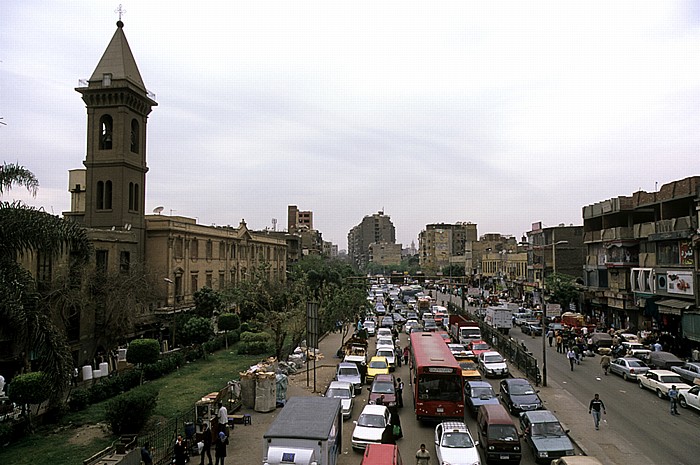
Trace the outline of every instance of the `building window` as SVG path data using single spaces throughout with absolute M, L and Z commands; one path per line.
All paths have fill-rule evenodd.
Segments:
M 138 184 L 134 184 L 134 211 L 138 212 L 139 211 L 140 197 L 140 188 Z
M 107 210 L 112 210 L 112 182 L 109 180 L 104 183 L 104 187 L 102 199 L 102 209 Z M 99 206 L 100 201 L 98 198 L 98 209 L 100 209 Z
M 175 277 L 175 302 L 180 302 L 182 301 L 183 293 L 183 282 L 182 275 L 178 273 Z
M 183 239 L 180 237 L 176 237 L 174 240 L 174 258 L 177 259 L 182 259 L 183 257 Z
M 134 209 L 134 183 L 130 181 L 129 185 L 128 198 L 128 209 L 131 211 L 135 210 Z
M 50 283 L 52 278 L 52 262 L 50 254 L 48 254 L 38 251 L 37 254 L 37 281 L 40 283 Z
M 130 144 L 130 148 L 131 152 L 135 153 L 139 153 L 139 124 L 136 119 L 132 119 L 131 123 Z
M 190 258 L 193 259 L 197 259 L 198 257 L 198 241 L 195 237 L 195 239 L 191 239 L 190 244 Z
M 220 290 L 224 289 L 225 283 L 225 273 L 222 271 L 220 271 L 219 274 L 218 289 Z
M 113 121 L 111 115 L 103 115 L 100 119 L 100 124 L 99 147 L 102 150 L 112 150 L 113 125 Z
M 112 78 L 112 74 L 110 73 L 104 73 L 102 77 L 102 86 L 105 87 L 109 87 L 111 86 Z
M 206 243 L 205 250 L 206 258 L 207 260 L 211 260 L 213 256 L 213 244 L 212 240 L 208 240 Z
M 194 273 L 192 274 L 191 275 L 191 293 L 194 294 L 198 289 L 198 275 Z
M 676 241 L 670 241 L 668 242 L 659 242 L 657 245 L 657 263 L 662 266 L 674 265 L 678 265 L 680 262 L 680 252 L 679 243 Z
M 108 268 L 108 250 L 96 250 L 95 254 L 96 262 L 96 271 L 99 273 L 106 273 Z
M 231 259 L 235 259 L 236 257 L 236 244 L 234 243 L 232 243 L 230 247 L 230 257 Z
M 206 278 L 206 287 L 213 289 L 213 275 L 211 272 L 207 272 L 206 275 L 205 280 Z
M 236 268 L 233 268 L 230 272 L 230 282 L 233 286 L 234 285 L 237 283 L 237 279 L 236 275 L 237 271 Z
M 220 241 L 219 244 L 219 259 L 221 260 L 225 260 L 226 256 L 226 244 L 224 241 Z
M 120 272 L 123 273 L 128 273 L 130 269 L 130 252 L 128 251 L 122 251 L 120 254 Z
M 99 181 L 97 182 L 96 191 L 96 206 L 97 210 L 103 210 L 104 208 L 104 183 L 103 181 Z

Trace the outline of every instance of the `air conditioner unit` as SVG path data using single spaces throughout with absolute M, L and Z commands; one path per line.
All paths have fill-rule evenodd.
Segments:
M 662 273 L 656 274 L 656 291 L 666 291 L 667 289 L 667 281 L 668 281 L 666 273 Z

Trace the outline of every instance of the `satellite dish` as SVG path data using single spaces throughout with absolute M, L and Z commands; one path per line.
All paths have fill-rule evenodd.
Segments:
M 158 214 L 160 214 L 164 209 L 164 207 L 163 206 L 159 206 L 153 209 L 153 213 Z

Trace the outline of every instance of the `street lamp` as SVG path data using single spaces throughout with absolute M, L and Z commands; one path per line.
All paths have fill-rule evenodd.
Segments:
M 542 311 L 542 357 L 543 361 L 542 374 L 542 386 L 547 387 L 547 368 L 546 345 L 546 331 L 545 324 L 547 316 L 546 306 L 544 298 L 545 282 L 545 272 L 546 268 L 545 263 L 545 256 L 544 249 L 543 247 L 542 260 L 542 287 L 540 301 L 541 299 Z M 559 245 L 568 244 L 568 241 L 564 240 L 552 243 L 553 261 L 553 275 L 556 275 L 556 246 Z

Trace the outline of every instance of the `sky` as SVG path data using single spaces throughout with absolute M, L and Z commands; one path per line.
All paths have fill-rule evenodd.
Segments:
M 347 232 L 366 216 L 383 211 L 395 224 L 397 241 L 407 247 L 429 223 L 476 222 L 478 234 L 499 233 L 520 238 L 537 221 L 546 226 L 582 225 L 582 207 L 641 190 L 652 192 L 669 182 L 700 174 L 700 1 L 330 1 L 126 1 L 122 2 L 124 30 L 146 86 L 158 103 L 148 119 L 146 212 L 163 205 L 163 213 L 193 217 L 201 224 L 238 225 L 243 218 L 250 229 L 286 228 L 287 205 L 314 212 L 314 227 L 341 249 L 347 248 Z M 36 174 L 41 185 L 35 199 L 16 187 L 3 200 L 20 199 L 58 215 L 70 209 L 68 170 L 84 167 L 87 113 L 76 87 L 93 72 L 116 29 L 118 3 L 101 0 L 3 0 L 0 9 L 0 162 L 20 163 Z

